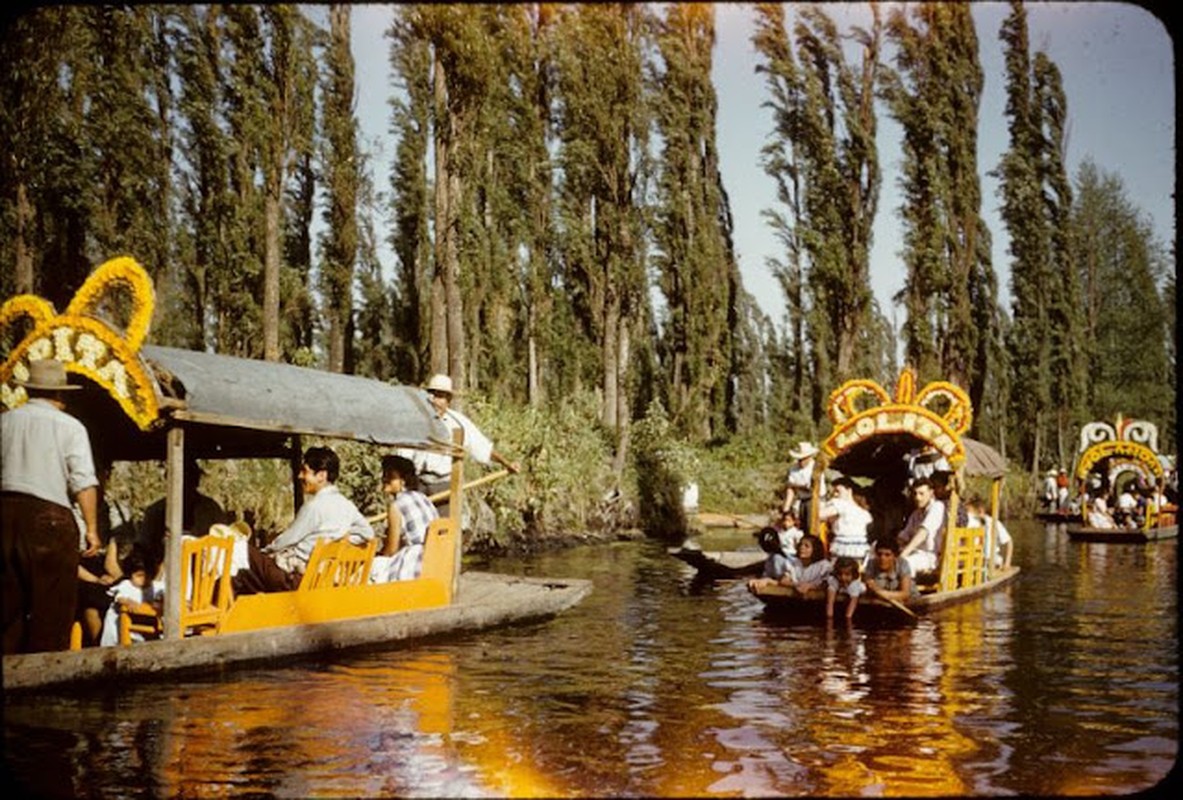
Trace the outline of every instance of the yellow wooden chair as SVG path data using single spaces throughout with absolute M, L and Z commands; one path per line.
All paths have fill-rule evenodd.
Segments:
M 986 530 L 982 527 L 971 528 L 954 526 L 951 533 L 946 540 L 946 551 L 942 557 L 940 588 L 944 591 L 973 587 L 985 582 L 988 576 L 988 561 L 989 555 L 986 551 Z
M 202 633 L 216 633 L 232 599 L 230 568 L 234 541 L 228 537 L 208 535 L 200 538 L 187 538 L 182 541 L 180 627 L 183 635 L 193 632 Z M 162 633 L 162 623 L 155 608 L 145 603 L 120 610 L 119 623 L 119 644 L 131 644 L 131 632 L 139 632 L 147 638 L 158 638 Z
M 368 581 L 377 545 L 377 539 L 371 539 L 364 545 L 353 545 L 345 538 L 329 541 L 322 539 L 316 543 L 298 589 L 304 591 L 336 587 L 365 585 Z

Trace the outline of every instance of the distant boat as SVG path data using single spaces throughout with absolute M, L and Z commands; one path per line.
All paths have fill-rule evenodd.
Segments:
M 761 549 L 728 550 L 724 551 L 705 551 L 690 542 L 680 547 L 668 549 L 671 555 L 695 568 L 702 577 L 722 579 L 760 576 L 767 555 Z
M 1155 486 L 1157 496 L 1162 496 L 1165 486 L 1164 458 L 1157 450 L 1157 426 L 1149 421 L 1125 418 L 1118 414 L 1115 425 L 1099 421 L 1082 426 L 1080 437 L 1079 454 L 1074 471 L 1078 484 L 1085 487 L 1092 485 L 1108 487 L 1112 494 L 1131 483 Z M 1089 526 L 1086 520 L 1077 515 L 1065 530 L 1069 538 L 1075 541 L 1137 544 L 1177 538 L 1177 505 L 1164 503 L 1161 508 L 1151 505 L 1146 508 L 1140 527 L 1132 528 L 1119 523 L 1113 527 Z M 1084 507 L 1088 509 L 1088 498 L 1086 494 L 1082 499 Z

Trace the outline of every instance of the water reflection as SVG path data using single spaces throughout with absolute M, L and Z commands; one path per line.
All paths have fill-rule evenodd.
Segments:
M 216 679 L 123 686 L 79 696 L 44 695 L 5 697 L 5 751 L 12 773 L 36 796 L 118 795 L 179 797 L 254 794 L 278 796 L 656 796 L 1117 794 L 1154 786 L 1174 764 L 1178 747 L 1177 549 L 1173 542 L 1142 546 L 1070 543 L 1062 530 L 1013 524 L 1022 578 L 1006 590 L 895 629 L 774 623 L 739 582 L 703 583 L 656 545 L 630 543 L 481 566 L 536 575 L 592 577 L 596 590 L 582 605 L 554 621 L 402 649 L 227 673 Z

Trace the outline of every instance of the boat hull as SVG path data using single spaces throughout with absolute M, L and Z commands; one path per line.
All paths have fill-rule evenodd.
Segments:
M 970 601 L 995 591 L 1016 579 L 1021 571 L 1017 566 L 1012 566 L 989 581 L 975 586 L 944 592 L 935 592 L 923 594 L 903 604 L 907 611 L 878 598 L 864 597 L 860 599 L 852 621 L 859 624 L 893 624 L 905 623 L 938 610 Z M 802 594 L 790 588 L 776 586 L 757 589 L 754 593 L 765 605 L 765 612 L 770 618 L 793 622 L 815 622 L 825 620 L 825 591 L 817 590 Z M 835 615 L 842 613 L 836 608 Z
M 700 549 L 683 546 L 679 548 L 670 548 L 670 554 L 697 570 L 700 576 L 716 579 L 755 577 L 762 574 L 765 561 L 767 557 L 763 550 L 704 551 Z
M 1144 529 L 1098 528 L 1079 525 L 1070 525 L 1066 530 L 1069 538 L 1075 541 L 1137 544 L 1160 540 L 1177 538 L 1178 524 Z
M 86 648 L 77 650 L 3 656 L 3 681 L 5 690 L 85 683 L 132 675 L 147 676 L 180 672 L 211 672 L 226 664 L 269 661 L 290 656 L 386 645 L 447 634 L 454 634 L 553 617 L 578 603 L 592 590 L 590 580 L 532 578 L 468 571 L 461 575 L 458 595 L 451 605 L 294 626 L 277 627 L 253 631 L 148 641 L 127 646 Z

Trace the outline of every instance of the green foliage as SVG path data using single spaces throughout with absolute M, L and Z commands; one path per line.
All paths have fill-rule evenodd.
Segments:
M 632 431 L 632 460 L 635 471 L 639 506 L 639 516 L 642 528 L 651 535 L 671 541 L 680 541 L 685 538 L 688 524 L 682 501 L 684 489 L 692 482 L 698 482 L 699 464 L 697 454 L 676 432 L 663 406 L 655 400 L 650 405 L 644 417 L 634 424 Z

